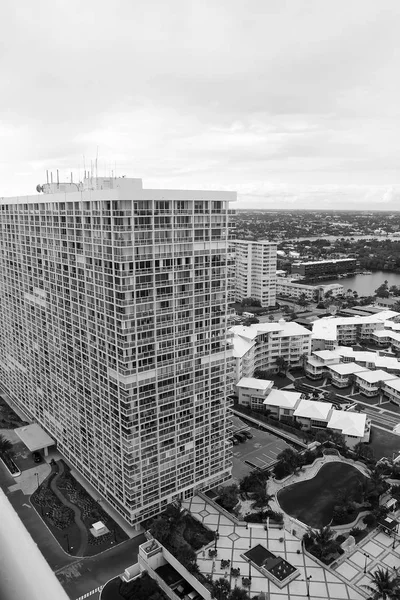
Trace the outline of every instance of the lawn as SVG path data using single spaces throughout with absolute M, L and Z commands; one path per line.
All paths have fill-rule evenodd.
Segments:
M 379 459 L 385 456 L 391 459 L 394 452 L 400 452 L 400 436 L 393 434 L 388 431 L 384 431 L 376 427 L 372 427 L 371 432 L 370 446 L 373 449 L 375 458 Z
M 0 428 L 7 429 L 13 429 L 27 424 L 27 422 L 22 420 L 15 412 L 7 403 L 4 398 L 0 396 Z
M 317 528 L 328 525 L 331 521 L 337 493 L 345 488 L 350 492 L 356 489 L 359 481 L 366 478 L 356 469 L 350 465 L 335 462 L 323 466 L 319 471 L 316 476 L 309 480 L 296 483 L 285 488 L 278 493 L 278 500 L 283 510 L 288 514 L 312 527 Z

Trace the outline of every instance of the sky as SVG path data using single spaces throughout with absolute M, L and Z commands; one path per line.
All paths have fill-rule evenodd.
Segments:
M 98 155 L 98 176 L 114 174 L 143 178 L 144 187 L 237 190 L 236 208 L 400 209 L 400 2 L 396 0 L 212 0 L 22 0 L 3 0 L 0 27 L 0 197 L 35 193 L 36 184 L 45 182 L 46 170 L 59 171 L 61 180 L 80 179 Z

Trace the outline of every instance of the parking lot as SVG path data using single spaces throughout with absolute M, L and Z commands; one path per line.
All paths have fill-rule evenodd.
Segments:
M 250 430 L 253 435 L 253 437 L 245 442 L 233 446 L 233 478 L 240 479 L 254 468 L 265 468 L 272 464 L 276 459 L 279 453 L 290 446 L 283 440 L 270 433 L 250 427 Z

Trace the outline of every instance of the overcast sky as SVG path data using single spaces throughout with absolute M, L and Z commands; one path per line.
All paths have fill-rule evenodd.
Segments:
M 116 169 L 117 174 L 143 178 L 145 187 L 233 189 L 239 192 L 237 207 L 358 208 L 400 209 L 400 0 L 160 0 L 17 0 L 2 0 L 0 31 L 0 196 L 34 193 L 36 183 L 44 183 L 46 169 L 59 169 L 63 180 L 73 170 L 75 179 L 83 173 L 84 155 L 87 169 L 98 151 L 99 176 Z

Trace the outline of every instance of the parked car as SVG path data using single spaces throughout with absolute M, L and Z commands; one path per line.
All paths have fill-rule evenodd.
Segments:
M 238 445 L 239 444 L 239 440 L 235 437 L 231 437 L 233 438 L 230 438 L 232 442 L 234 445 Z
M 254 436 L 253 435 L 250 431 L 245 430 L 247 431 L 240 432 L 248 439 L 250 439 Z
M 41 463 L 42 461 L 42 457 L 40 453 L 36 451 L 32 453 L 32 457 L 35 463 Z
M 232 437 L 236 438 L 239 442 L 245 442 L 247 438 L 246 437 L 246 436 L 241 433 L 236 433 L 232 435 L 234 436 Z

